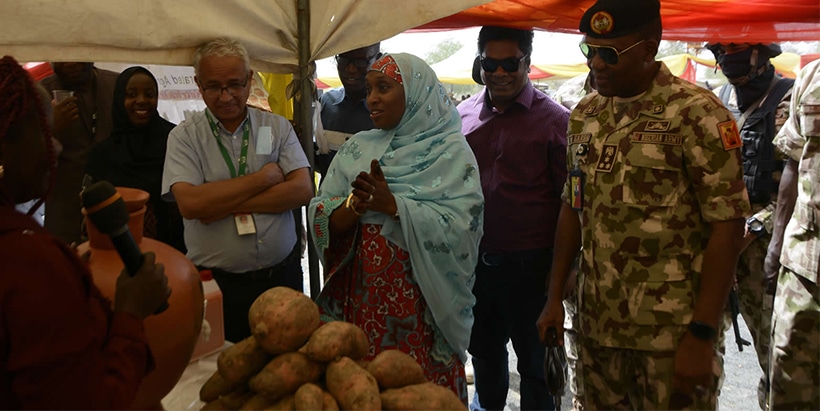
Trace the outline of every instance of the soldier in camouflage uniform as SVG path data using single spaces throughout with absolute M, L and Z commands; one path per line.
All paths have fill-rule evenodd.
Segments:
M 766 275 L 772 279 L 777 278 L 772 326 L 769 409 L 820 409 L 820 288 L 818 284 L 818 271 L 820 267 L 820 61 L 815 61 L 804 68 L 796 80 L 791 105 L 791 116 L 778 135 L 775 141 L 776 146 L 789 157 L 781 179 L 773 236 L 766 261 Z
M 763 266 L 770 240 L 781 172 L 784 157 L 777 154 L 773 144 L 774 138 L 788 116 L 788 107 L 794 81 L 777 74 L 769 59 L 782 53 L 779 44 L 711 43 L 706 46 L 712 53 L 729 83 L 715 91 L 723 103 L 733 114 L 737 122 L 743 144 L 744 179 L 750 199 L 753 215 L 749 215 L 743 246 L 736 272 L 736 286 L 740 312 L 751 333 L 762 375 L 758 385 L 758 399 L 761 410 L 765 407 L 768 388 L 768 362 L 772 309 L 772 296 L 765 291 Z M 732 319 L 727 311 L 723 325 L 724 329 L 732 329 Z
M 658 0 L 599 0 L 582 17 L 580 29 L 585 35 L 581 48 L 594 75 L 596 91 L 585 97 L 572 112 L 568 132 L 568 180 L 565 186 L 559 224 L 548 301 L 537 323 L 540 333 L 551 327 L 562 328 L 563 312 L 561 301 L 567 274 L 578 251 L 582 248 L 581 268 L 578 276 L 579 356 L 583 396 L 577 402 L 587 409 L 715 409 L 722 368 L 715 341 L 740 251 L 745 217 L 750 208 L 742 177 L 739 134 L 734 119 L 713 94 L 672 75 L 665 65 L 654 60 L 662 33 Z

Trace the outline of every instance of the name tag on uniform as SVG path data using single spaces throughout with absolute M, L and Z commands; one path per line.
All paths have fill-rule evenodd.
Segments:
M 260 126 L 257 133 L 256 150 L 256 155 L 270 155 L 272 152 L 272 136 L 271 127 L 267 126 Z
M 235 214 L 234 217 L 238 235 L 242 236 L 243 235 L 255 234 L 256 230 L 252 214 L 248 213 L 244 213 L 240 214 Z
M 635 132 L 630 136 L 630 140 L 634 143 L 659 144 L 668 145 L 674 145 L 678 146 L 682 144 L 682 136 L 677 134 L 657 133 Z

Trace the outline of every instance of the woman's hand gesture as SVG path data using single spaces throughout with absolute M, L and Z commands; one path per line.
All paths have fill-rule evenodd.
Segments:
M 371 210 L 384 213 L 392 216 L 396 214 L 397 206 L 395 199 L 386 181 L 382 170 L 377 159 L 371 160 L 371 167 L 370 174 L 362 171 L 352 183 L 353 193 L 358 199 L 358 205 L 366 210 Z M 357 211 L 361 211 L 357 206 Z

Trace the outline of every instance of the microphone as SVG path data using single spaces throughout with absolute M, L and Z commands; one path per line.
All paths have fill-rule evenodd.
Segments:
M 93 184 L 83 191 L 81 195 L 83 206 L 89 219 L 99 231 L 109 236 L 114 247 L 122 260 L 129 275 L 134 276 L 142 265 L 143 255 L 128 227 L 129 213 L 125 204 L 119 193 L 110 182 L 103 180 Z M 165 311 L 168 307 L 167 301 L 163 306 L 158 309 L 155 314 Z

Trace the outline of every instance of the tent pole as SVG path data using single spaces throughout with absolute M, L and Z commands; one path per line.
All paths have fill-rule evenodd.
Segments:
M 311 176 L 313 176 L 314 164 L 314 154 L 312 114 L 313 94 L 312 80 L 309 69 L 311 53 L 310 40 L 310 0 L 297 0 L 297 5 L 299 80 L 299 92 L 297 96 L 297 124 L 301 126 L 301 143 L 311 168 Z M 312 247 L 311 230 L 307 229 L 307 239 L 308 265 L 311 297 L 315 299 L 318 295 L 320 290 L 319 264 L 315 249 Z M 303 209 L 299 209 L 298 221 L 301 221 Z

